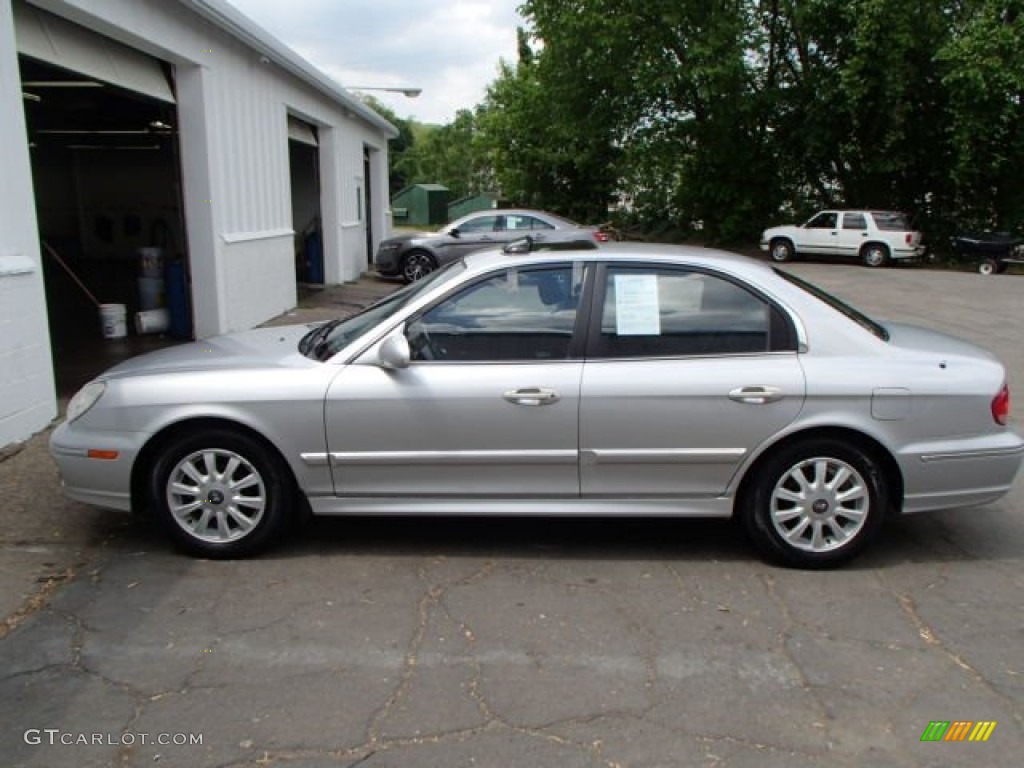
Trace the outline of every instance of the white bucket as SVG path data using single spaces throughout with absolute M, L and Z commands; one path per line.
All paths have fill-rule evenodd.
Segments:
M 114 339 L 123 338 L 127 335 L 126 316 L 126 308 L 124 304 L 100 304 L 99 307 L 103 337 L 107 339 Z
M 161 308 L 137 312 L 135 316 L 135 329 L 138 334 L 157 333 L 166 332 L 169 326 L 170 318 L 169 310 L 165 308 Z

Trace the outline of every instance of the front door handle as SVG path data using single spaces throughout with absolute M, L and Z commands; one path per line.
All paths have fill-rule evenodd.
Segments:
M 729 398 L 734 401 L 747 404 L 765 404 L 781 400 L 784 396 L 782 390 L 776 387 L 756 386 L 748 386 L 735 389 L 729 392 Z
M 544 388 L 524 388 L 522 389 L 512 390 L 505 392 L 503 396 L 506 401 L 514 404 L 528 406 L 539 406 L 552 404 L 558 401 L 559 397 L 556 391 Z

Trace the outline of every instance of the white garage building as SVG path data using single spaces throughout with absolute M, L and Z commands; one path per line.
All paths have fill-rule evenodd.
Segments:
M 141 276 L 158 277 L 159 301 L 169 303 L 172 331 L 197 338 L 250 327 L 296 306 L 299 283 L 337 283 L 356 278 L 367 266 L 375 245 L 388 231 L 387 141 L 398 134 L 392 125 L 222 0 L 0 0 L 0 361 L 0 447 L 23 439 L 46 425 L 56 415 L 56 392 L 76 383 L 72 371 L 62 380 L 62 362 L 88 351 L 100 333 L 98 303 L 125 305 L 128 317 L 148 307 Z

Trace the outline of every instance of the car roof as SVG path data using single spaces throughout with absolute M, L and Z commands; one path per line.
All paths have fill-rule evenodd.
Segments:
M 713 269 L 726 267 L 725 271 L 750 277 L 767 273 L 772 274 L 772 269 L 764 263 L 743 255 L 721 250 L 699 246 L 646 243 L 606 243 L 597 248 L 562 249 L 547 251 L 542 250 L 525 253 L 506 253 L 500 250 L 487 250 L 474 252 L 464 257 L 467 267 L 474 270 L 483 270 L 502 265 L 540 265 L 548 263 L 571 261 L 666 262 Z
M 573 221 L 562 216 L 545 211 L 535 209 L 513 208 L 497 208 L 495 209 L 486 209 L 472 212 L 460 217 L 456 220 L 459 221 L 473 217 L 485 215 L 502 215 L 506 216 L 511 215 L 534 216 L 540 218 L 553 220 L 572 225 L 577 225 Z

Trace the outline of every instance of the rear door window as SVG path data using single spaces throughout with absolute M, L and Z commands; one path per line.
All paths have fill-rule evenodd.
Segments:
M 592 331 L 587 357 L 663 357 L 759 353 L 795 348 L 795 333 L 782 312 L 764 299 L 741 285 L 713 274 L 670 267 L 611 267 L 605 271 L 603 294 L 598 309 L 600 325 Z

